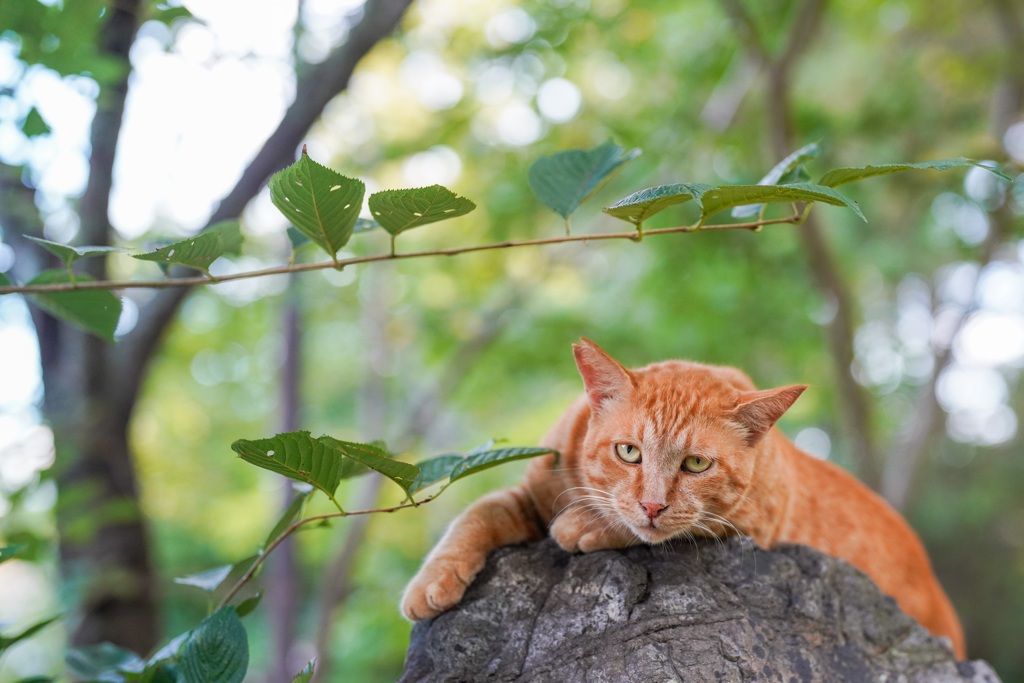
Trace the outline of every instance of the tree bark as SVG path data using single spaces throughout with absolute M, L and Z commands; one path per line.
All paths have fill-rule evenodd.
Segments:
M 590 683 L 597 681 L 906 681 L 995 683 L 1000 679 L 986 662 L 957 662 L 948 643 L 931 635 L 853 566 L 805 546 L 784 545 L 767 552 L 743 537 L 681 545 L 673 549 L 644 545 L 625 550 L 569 555 L 551 541 L 497 550 L 455 609 L 415 625 L 401 683 L 444 681 Z

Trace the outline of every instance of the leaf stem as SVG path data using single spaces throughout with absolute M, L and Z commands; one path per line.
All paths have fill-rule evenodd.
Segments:
M 280 274 L 305 272 L 315 270 L 343 268 L 352 265 L 399 259 L 413 259 L 440 256 L 451 256 L 484 251 L 602 240 L 636 240 L 637 232 L 623 232 L 573 235 L 491 243 L 413 252 L 395 253 L 393 236 L 391 252 L 325 262 L 292 264 L 219 276 L 214 283 L 206 275 L 155 280 L 93 281 L 28 285 L 14 285 L 0 286 L 0 294 L 29 294 L 92 290 L 159 289 L 221 283 L 231 281 Z M 644 236 L 662 235 L 713 230 L 751 230 L 763 226 L 781 224 L 800 224 L 805 218 L 810 208 L 809 204 L 803 213 L 780 218 L 739 223 L 731 223 L 706 225 L 701 222 L 690 225 L 644 230 Z
M 440 487 L 435 493 L 419 501 L 411 500 L 391 507 L 367 509 L 346 512 L 342 510 L 332 496 L 331 500 L 339 507 L 339 512 L 332 512 L 312 516 L 298 520 L 290 525 L 266 547 L 252 564 L 218 603 L 217 609 L 227 606 L 238 593 L 253 577 L 272 552 L 288 537 L 303 526 L 316 522 L 336 518 L 377 513 L 391 513 L 400 510 L 419 506 L 430 502 L 438 497 L 451 484 L 449 482 Z

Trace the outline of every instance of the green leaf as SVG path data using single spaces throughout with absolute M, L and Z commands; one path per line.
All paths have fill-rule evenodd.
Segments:
M 276 435 L 272 438 L 253 440 L 238 440 L 231 445 L 232 449 L 246 462 L 311 485 L 324 492 L 333 500 L 335 492 L 342 478 L 352 475 L 353 470 L 365 471 L 359 463 L 342 457 L 337 450 L 329 448 L 319 439 L 313 438 L 307 430 Z
M 0 273 L 0 286 L 8 286 L 13 285 L 11 281 L 4 273 Z
M 294 227 L 326 251 L 334 260 L 338 250 L 346 244 L 352 235 L 354 225 L 361 209 L 365 186 L 363 182 L 346 177 L 310 159 L 304 149 L 300 159 L 292 165 L 274 175 L 269 182 L 272 203 L 287 217 Z
M 59 619 L 61 615 L 56 615 L 36 623 L 13 635 L 9 636 L 0 636 L 0 654 L 1 654 L 15 644 L 32 636 Z
M 184 683 L 241 683 L 248 667 L 249 653 L 246 631 L 234 608 L 224 607 L 208 617 L 195 628 L 181 650 L 180 663 Z
M 314 489 L 310 488 L 302 492 L 298 492 L 266 538 L 260 549 L 261 554 L 265 551 L 268 546 L 280 536 L 295 522 L 300 518 L 307 502 L 312 494 Z
M 260 603 L 264 593 L 261 591 L 242 601 L 236 605 L 234 609 L 240 618 L 249 614 L 257 608 Z
M 170 662 L 159 662 L 148 665 L 138 678 L 138 683 L 177 683 L 180 679 L 178 667 Z
M 310 660 L 304 668 L 297 674 L 293 678 L 291 683 L 310 683 L 313 675 L 316 662 L 316 658 Z
M 17 558 L 21 552 L 27 548 L 27 545 L 23 543 L 18 543 L 12 545 L 0 547 L 0 564 L 11 559 Z
M 470 475 L 508 462 L 531 458 L 557 452 L 552 449 L 535 447 L 509 447 L 478 452 L 470 454 L 450 472 L 450 481 L 455 481 Z
M 42 309 L 62 320 L 103 338 L 111 341 L 121 313 L 121 300 L 108 291 L 100 290 L 80 290 L 56 293 L 38 293 L 30 296 Z M 48 270 L 37 275 L 29 284 L 49 284 L 71 282 L 67 272 L 62 270 Z M 88 276 L 78 275 L 77 282 L 92 281 Z
M 364 466 L 377 471 L 397 484 L 408 494 L 411 487 L 419 473 L 419 469 L 414 465 L 394 459 L 384 450 L 374 445 L 342 441 L 328 436 L 322 436 L 319 440 L 329 447 Z
M 409 229 L 467 214 L 476 208 L 475 203 L 454 193 L 441 185 L 433 185 L 428 187 L 420 188 L 389 190 L 378 192 L 371 195 L 368 202 L 371 213 L 378 224 L 391 235 L 395 236 Z
M 417 464 L 420 470 L 420 474 L 410 487 L 410 495 L 447 478 L 452 482 L 470 475 L 509 462 L 554 453 L 553 449 L 530 447 L 509 447 L 479 451 L 472 451 L 465 455 L 447 454 L 428 459 Z
M 641 153 L 639 149 L 627 150 L 609 141 L 593 149 L 577 149 L 560 152 L 537 159 L 528 170 L 528 180 L 532 190 L 541 202 L 566 219 L 589 197 L 608 181 L 626 163 L 637 157 Z
M 465 456 L 461 454 L 443 454 L 415 464 L 421 470 L 408 490 L 410 494 L 415 493 L 432 485 L 448 478 L 452 470 L 462 462 Z
M 1011 178 L 996 168 L 982 164 L 974 160 L 961 157 L 959 158 L 938 160 L 926 162 L 889 164 L 885 165 L 871 165 L 860 167 L 847 167 L 834 169 L 828 172 L 817 183 L 824 186 L 832 187 L 873 177 L 895 173 L 909 170 L 928 169 L 943 171 L 958 168 L 972 166 L 984 169 L 1009 182 Z
M 86 246 L 78 247 L 59 243 L 44 239 L 26 235 L 26 238 L 38 244 L 59 258 L 69 267 L 76 261 L 81 258 L 95 256 L 106 255 L 110 253 L 124 251 L 122 248 L 109 246 Z
M 602 210 L 608 214 L 639 226 L 650 217 L 672 206 L 693 200 L 701 207 L 701 198 L 706 191 L 713 189 L 713 186 L 699 183 L 686 183 L 656 186 L 636 192 Z
M 123 673 L 141 673 L 145 668 L 145 662 L 137 655 L 129 650 L 108 642 L 87 646 L 70 650 L 66 656 L 65 661 L 69 669 L 80 678 L 89 681 L 124 681 Z
M 137 259 L 182 266 L 198 269 L 209 276 L 209 266 L 219 257 L 226 254 L 239 254 L 241 249 L 242 238 L 238 221 L 232 220 L 218 223 L 191 238 L 168 245 L 149 253 L 133 255 Z
M 817 156 L 821 150 L 817 143 L 810 143 L 790 154 L 778 163 L 763 177 L 758 181 L 757 185 L 772 185 L 779 184 L 788 176 L 794 176 L 801 169 L 804 162 Z M 732 211 L 733 217 L 738 218 L 750 217 L 758 214 L 762 207 L 761 203 L 736 207 Z M 801 177 L 800 182 L 807 179 Z
M 190 575 L 183 577 L 174 578 L 174 583 L 181 585 L 185 585 L 195 587 L 207 592 L 212 592 L 216 590 L 232 572 L 234 565 L 223 565 Z
M 754 203 L 822 202 L 830 205 L 845 206 L 855 212 L 863 220 L 867 221 L 857 204 L 829 187 L 807 183 L 788 185 L 754 185 L 720 186 L 707 191 L 702 198 L 702 217 L 706 218 L 722 210 L 736 206 Z

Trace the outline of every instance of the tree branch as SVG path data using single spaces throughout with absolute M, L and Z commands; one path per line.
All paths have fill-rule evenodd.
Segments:
M 0 286 L 0 294 L 23 294 L 97 290 L 189 288 L 196 285 L 209 285 L 251 278 L 328 269 L 339 270 L 349 266 L 376 262 L 412 259 L 441 256 L 453 256 L 476 252 L 577 242 L 609 240 L 622 240 L 637 241 L 637 232 L 622 232 L 564 236 L 492 243 L 412 252 L 386 253 L 315 263 L 286 265 L 210 278 L 206 276 L 178 277 L 158 280 L 93 281 L 13 286 Z M 801 223 L 804 219 L 803 212 L 786 217 L 739 223 L 713 224 L 700 224 L 645 230 L 644 236 L 724 230 L 754 230 L 769 225 Z
M 292 163 L 298 145 L 332 99 L 347 88 L 356 65 L 375 45 L 394 31 L 411 0 L 368 0 L 363 10 L 363 17 L 351 30 L 345 43 L 333 51 L 327 60 L 310 70 L 297 84 L 295 98 L 278 127 L 265 143 L 235 186 L 221 202 L 213 214 L 207 227 L 223 220 L 240 216 L 246 205 L 274 172 Z M 142 313 L 136 327 L 125 339 L 120 355 L 123 363 L 119 374 L 132 384 L 130 394 L 133 401 L 146 366 L 167 327 L 187 294 L 187 289 L 166 291 L 154 299 Z

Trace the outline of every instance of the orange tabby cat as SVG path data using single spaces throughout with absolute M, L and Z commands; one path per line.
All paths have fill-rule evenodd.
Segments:
M 966 656 L 962 630 L 951 604 L 934 576 L 923 545 L 899 514 L 878 496 L 840 468 L 802 452 L 772 426 L 807 387 L 796 386 L 760 391 L 737 369 L 672 360 L 629 371 L 587 339 L 573 349 L 586 390 L 545 437 L 543 444 L 560 452 L 560 459 L 548 455 L 530 462 L 524 484 L 484 496 L 455 520 L 404 593 L 401 610 L 412 621 L 432 617 L 457 604 L 492 550 L 504 545 L 539 539 L 548 531 L 565 550 L 586 552 L 641 543 L 655 544 L 676 537 L 746 534 L 766 549 L 783 542 L 805 544 L 846 560 L 866 573 L 907 612 L 935 634 L 949 638 L 959 659 Z

